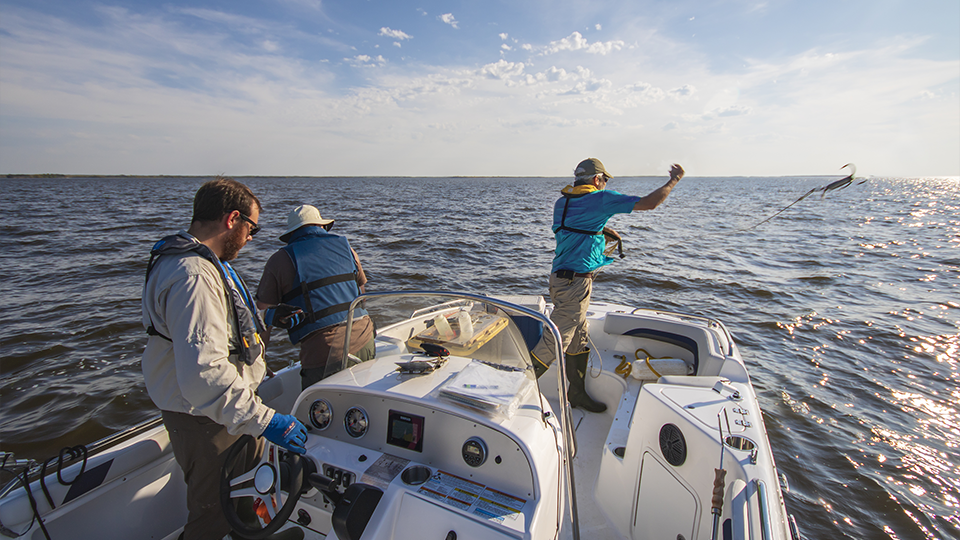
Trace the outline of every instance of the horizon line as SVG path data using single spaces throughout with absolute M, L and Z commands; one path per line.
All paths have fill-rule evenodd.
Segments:
M 450 179 L 463 178 L 467 179 L 488 178 L 494 179 L 501 178 L 527 178 L 531 179 L 546 178 L 573 178 L 569 175 L 558 176 L 540 175 L 439 175 L 435 176 L 417 175 L 253 175 L 221 175 L 235 179 L 282 179 L 286 178 L 299 179 L 378 178 L 441 179 Z M 87 178 L 212 178 L 220 175 L 200 174 L 86 174 L 64 173 L 0 173 L 0 179 L 35 178 L 39 179 L 48 178 L 54 179 Z M 782 175 L 684 175 L 685 179 L 700 178 L 827 178 L 843 175 L 839 174 L 794 174 Z M 933 178 L 960 179 L 958 175 L 927 175 L 915 177 L 887 176 L 868 175 L 860 178 Z M 619 175 L 614 178 L 661 178 L 669 175 Z

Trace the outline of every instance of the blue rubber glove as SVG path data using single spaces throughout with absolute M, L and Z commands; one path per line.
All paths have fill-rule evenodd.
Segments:
M 303 311 L 298 307 L 282 303 L 265 310 L 263 318 L 266 325 L 273 326 L 284 329 L 290 329 L 296 327 L 303 321 L 304 317 Z
M 304 445 L 307 439 L 307 434 L 305 426 L 297 419 L 294 416 L 276 413 L 275 414 L 262 434 L 267 440 L 297 454 L 305 454 L 306 452 Z

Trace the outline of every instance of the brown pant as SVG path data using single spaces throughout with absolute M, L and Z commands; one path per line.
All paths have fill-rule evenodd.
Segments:
M 300 374 L 302 391 L 315 383 L 343 369 L 343 360 L 341 355 L 333 359 L 332 353 L 324 366 L 318 367 L 301 367 Z M 362 362 L 366 362 L 375 358 L 375 341 L 372 337 L 364 346 L 353 352 Z M 338 354 L 342 355 L 342 348 L 340 348 Z
M 231 529 L 224 516 L 220 503 L 220 478 L 227 451 L 241 436 L 229 434 L 225 427 L 208 418 L 169 411 L 162 411 L 163 422 L 169 434 L 175 458 L 183 472 L 187 487 L 188 519 L 181 537 L 185 540 L 221 540 Z M 256 465 L 263 450 L 262 437 L 249 446 L 239 458 L 234 469 L 235 475 L 250 470 Z
M 567 354 L 577 354 L 587 349 L 589 324 L 586 317 L 591 297 L 593 278 L 586 277 L 561 278 L 552 273 L 549 280 L 550 299 L 554 305 L 550 318 L 560 332 Z M 549 366 L 555 358 L 556 350 L 552 333 L 545 329 L 542 339 L 531 353 L 544 365 Z

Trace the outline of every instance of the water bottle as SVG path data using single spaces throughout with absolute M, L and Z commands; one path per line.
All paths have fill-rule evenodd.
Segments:
M 434 319 L 434 323 L 438 331 L 439 339 L 446 340 L 454 339 L 455 333 L 444 315 L 438 314 Z
M 465 342 L 473 337 L 474 331 L 470 314 L 467 310 L 461 309 L 457 317 L 460 333 L 461 342 Z

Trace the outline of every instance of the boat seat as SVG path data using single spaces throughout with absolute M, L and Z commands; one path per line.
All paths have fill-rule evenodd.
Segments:
M 526 315 L 508 312 L 508 314 L 520 331 L 523 337 L 525 344 L 530 352 L 533 350 L 539 342 L 543 333 L 543 322 Z M 545 313 L 546 308 L 546 304 L 543 296 L 498 296 L 497 299 L 512 303 L 540 313 Z
M 646 317 L 641 314 L 609 313 L 604 318 L 604 330 L 607 334 L 645 339 L 667 344 L 671 352 L 664 354 L 653 351 L 648 352 L 657 356 L 685 356 L 684 360 L 692 362 L 694 375 L 700 375 L 721 364 L 724 358 L 720 345 L 715 335 L 706 328 L 679 320 L 668 321 Z
M 543 333 L 543 322 L 524 315 L 511 315 L 510 317 L 520 331 L 528 350 L 532 351 L 540 341 Z

